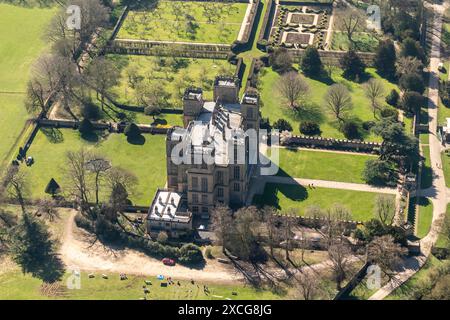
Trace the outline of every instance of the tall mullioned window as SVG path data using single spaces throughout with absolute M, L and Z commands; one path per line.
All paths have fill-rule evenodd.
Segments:
M 208 182 L 207 178 L 202 178 L 201 181 L 201 191 L 204 192 L 208 192 Z

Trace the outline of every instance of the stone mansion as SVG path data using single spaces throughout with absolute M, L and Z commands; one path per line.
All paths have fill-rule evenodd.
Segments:
M 251 177 L 256 167 L 255 162 L 249 161 L 252 154 L 258 154 L 258 142 L 256 138 L 256 151 L 249 142 L 248 129 L 254 129 L 258 134 L 260 123 L 259 98 L 256 93 L 245 93 L 240 102 L 239 97 L 240 86 L 238 79 L 230 77 L 217 77 L 214 82 L 213 101 L 204 101 L 202 89 L 196 88 L 187 88 L 183 97 L 183 128 L 175 127 L 168 131 L 166 142 L 167 186 L 165 190 L 158 190 L 149 210 L 147 227 L 149 232 L 154 234 L 163 230 L 175 237 L 192 228 L 192 217 L 197 216 L 207 220 L 216 203 L 233 207 L 239 207 L 245 204 Z

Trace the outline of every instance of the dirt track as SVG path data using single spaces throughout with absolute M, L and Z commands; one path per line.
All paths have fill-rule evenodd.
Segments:
M 92 238 L 85 232 L 77 228 L 74 223 L 74 218 L 77 211 L 72 211 L 65 227 L 63 239 L 60 251 L 61 257 L 68 268 L 73 270 L 75 268 L 79 270 L 106 273 L 119 273 L 154 276 L 161 274 L 167 277 L 172 277 L 176 279 L 181 279 L 220 283 L 230 283 L 242 280 L 241 276 L 236 274 L 230 266 L 222 264 L 216 261 L 207 260 L 205 267 L 201 270 L 197 269 L 193 269 L 179 265 L 171 267 L 163 265 L 159 260 L 152 258 L 134 250 L 126 249 L 116 249 L 109 247 L 97 242 L 92 245 Z

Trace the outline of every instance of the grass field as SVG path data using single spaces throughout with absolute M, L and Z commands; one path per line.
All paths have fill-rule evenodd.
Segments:
M 439 234 L 436 244 L 436 247 L 443 248 L 448 248 L 450 243 L 449 243 L 444 234 Z M 447 205 L 445 221 L 446 221 L 447 224 L 450 220 L 450 205 Z
M 379 41 L 373 34 L 364 32 L 359 32 L 354 34 L 353 38 L 357 51 L 368 52 L 375 52 L 378 46 Z M 350 43 L 345 33 L 337 31 L 335 31 L 332 36 L 331 45 L 331 50 L 335 50 L 348 51 L 350 47 Z
M 26 8 L 0 3 L 0 122 L 0 135 L 2 138 L 0 145 L 0 163 L 4 160 L 9 150 L 18 137 L 23 127 L 27 117 L 27 113 L 24 107 L 24 94 L 31 66 L 33 62 L 45 48 L 46 43 L 42 38 L 44 31 L 56 10 L 50 9 Z
M 450 187 L 450 154 L 443 152 L 442 155 L 442 166 L 443 168 L 446 185 L 448 187 Z
M 67 272 L 63 280 L 55 285 L 50 289 L 45 289 L 40 280 L 23 274 L 19 270 L 0 274 L 0 300 L 34 300 L 57 299 L 82 300 L 136 300 L 144 298 L 143 286 L 145 285 L 145 280 L 150 280 L 153 284 L 147 286 L 150 292 L 147 296 L 147 300 L 221 300 L 230 299 L 237 300 L 280 299 L 281 297 L 269 291 L 257 290 L 249 286 L 237 285 L 223 285 L 203 283 L 191 283 L 187 281 L 180 281 L 179 287 L 176 279 L 172 279 L 177 283 L 163 287 L 159 284 L 166 281 L 157 280 L 155 276 L 150 277 L 136 276 L 128 276 L 128 280 L 121 281 L 118 274 L 109 274 L 109 279 L 103 279 L 99 273 L 91 280 L 86 272 L 81 272 L 80 279 L 80 289 L 68 289 L 67 283 L 71 274 Z M 203 285 L 207 285 L 210 293 L 206 295 L 203 289 Z
M 318 206 L 324 209 L 328 209 L 335 204 L 340 204 L 348 208 L 351 211 L 353 220 L 364 221 L 374 218 L 374 207 L 377 194 L 375 193 L 345 190 L 322 188 L 316 188 L 312 189 L 301 185 L 291 185 L 267 184 L 263 196 L 255 196 L 254 203 L 258 205 L 268 205 L 273 206 L 279 210 L 297 209 L 299 215 L 304 215 L 305 209 L 311 206 Z
M 422 238 L 427 235 L 431 226 L 433 214 L 433 206 L 431 202 L 427 199 L 425 198 L 419 198 L 418 200 L 419 208 L 418 221 L 416 221 L 417 225 L 417 234 L 416 232 L 417 237 Z
M 224 3 L 168 1 L 159 1 L 155 9 L 144 11 L 131 11 L 128 15 L 123 25 L 118 34 L 118 38 L 139 39 L 165 41 L 177 41 L 190 42 L 230 44 L 237 39 L 248 5 L 247 3 L 232 3 L 228 4 Z
M 186 88 L 190 86 L 196 86 L 204 89 L 204 98 L 211 101 L 213 97 L 213 81 L 218 74 L 234 74 L 236 66 L 232 65 L 225 60 L 213 59 L 179 58 L 148 56 L 137 56 L 109 55 L 108 58 L 115 62 L 121 69 L 121 76 L 119 85 L 112 89 L 119 103 L 135 106 L 137 103 L 134 89 L 129 80 L 131 74 L 151 84 L 159 84 L 163 86 L 165 92 L 171 96 L 167 100 L 167 107 L 182 107 L 182 96 Z
M 310 94 L 307 100 L 308 103 L 304 110 L 298 113 L 289 110 L 283 104 L 277 89 L 277 81 L 280 77 L 278 73 L 274 72 L 271 68 L 264 68 L 260 77 L 260 91 L 262 100 L 264 104 L 261 110 L 263 117 L 268 117 L 271 123 L 281 118 L 288 120 L 292 125 L 295 134 L 299 134 L 299 125 L 301 121 L 311 120 L 319 123 L 323 137 L 329 137 L 342 139 L 344 136 L 338 129 L 338 125 L 332 115 L 329 113 L 324 104 L 324 97 L 331 83 L 326 83 L 315 79 L 307 78 L 310 89 Z M 350 116 L 360 123 L 364 121 L 373 121 L 374 119 L 369 100 L 365 95 L 365 89 L 363 84 L 352 82 L 343 78 L 341 69 L 335 68 L 331 76 L 333 83 L 342 83 L 349 89 L 352 99 L 354 107 Z M 384 85 L 386 96 L 392 88 L 397 86 L 379 77 L 376 73 L 374 69 L 368 68 L 368 73 L 373 77 L 381 80 Z M 362 139 L 372 141 L 380 141 L 381 139 L 373 134 L 362 129 Z
M 113 166 L 119 166 L 135 174 L 138 179 L 138 183 L 135 194 L 131 195 L 130 199 L 136 205 L 149 205 L 158 187 L 164 187 L 166 181 L 165 142 L 165 135 L 144 135 L 145 141 L 143 145 L 129 144 L 123 134 L 111 134 L 104 139 L 100 137 L 98 142 L 89 142 L 82 139 L 77 131 L 69 129 L 54 130 L 39 131 L 27 154 L 35 159 L 35 163 L 30 167 L 22 166 L 23 170 L 27 172 L 32 198 L 41 198 L 45 196 L 44 190 L 50 179 L 54 178 L 60 185 L 63 190 L 67 188 L 65 173 L 65 156 L 68 151 L 76 151 L 84 147 L 110 160 Z
M 369 155 L 334 153 L 328 152 L 312 151 L 292 149 L 283 149 L 280 149 L 280 171 L 278 174 L 282 176 L 290 176 L 296 178 L 302 178 L 359 183 L 365 183 L 362 179 L 362 174 L 366 161 L 375 157 Z
M 438 124 L 441 125 L 446 125 L 446 118 L 449 118 L 450 116 L 450 108 L 446 107 L 442 102 L 440 98 L 439 100 L 438 115 Z

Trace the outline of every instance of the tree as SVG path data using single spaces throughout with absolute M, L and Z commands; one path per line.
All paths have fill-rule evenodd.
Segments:
M 414 57 L 421 61 L 422 62 L 424 62 L 425 58 L 425 54 L 420 44 L 421 43 L 410 38 L 406 38 L 402 43 L 401 52 L 401 56 L 406 57 Z
M 97 99 L 100 100 L 102 110 L 104 110 L 105 101 L 105 97 L 109 95 L 109 92 L 111 88 L 118 84 L 118 80 L 120 77 L 120 72 L 115 63 L 103 57 L 100 57 L 93 60 L 89 65 L 85 73 L 87 81 L 91 87 L 93 87 L 97 94 Z
M 344 121 L 344 122 L 341 129 L 345 137 L 350 140 L 357 139 L 361 138 L 360 137 L 359 126 L 354 120 L 346 120 L 348 121 Z
M 126 127 L 125 126 L 124 133 L 128 138 L 132 139 L 140 136 L 141 135 L 141 131 L 139 127 L 134 123 L 129 123 Z
M 57 203 L 52 199 L 43 199 L 38 201 L 37 205 L 37 209 L 35 213 L 35 216 L 40 217 L 42 217 L 47 220 L 51 222 L 52 222 L 56 219 L 59 218 L 59 213 L 57 209 Z
M 21 172 L 17 166 L 10 166 L 7 171 L 5 176 L 4 181 L 9 198 L 16 202 L 20 203 L 22 214 L 26 214 L 26 206 L 25 201 L 29 193 L 27 178 L 26 174 L 22 170 Z
M 424 106 L 426 102 L 426 98 L 421 94 L 417 92 L 412 91 L 408 91 L 403 94 L 401 102 L 401 106 L 404 111 L 408 114 L 412 115 L 416 113 L 420 110 L 422 106 Z
M 342 283 L 346 278 L 350 265 L 350 256 L 351 252 L 348 246 L 344 243 L 336 243 L 329 246 L 328 251 L 328 256 L 330 260 L 334 279 L 336 283 L 337 290 L 340 291 L 342 287 L 341 288 Z
M 309 136 L 320 135 L 321 133 L 320 127 L 318 123 L 311 121 L 302 121 L 299 127 L 300 132 L 305 135 Z
M 292 68 L 292 57 L 288 50 L 285 48 L 277 48 L 270 54 L 269 59 L 269 63 L 272 67 L 273 70 L 281 74 L 282 74 L 291 70 Z
M 144 112 L 147 115 L 152 116 L 154 121 L 156 121 L 155 117 L 161 113 L 161 110 L 158 106 L 154 105 L 150 105 L 145 107 Z
M 282 222 L 280 228 L 281 226 L 281 236 L 283 240 L 284 244 L 285 252 L 285 259 L 290 262 L 290 258 L 289 251 L 292 250 L 293 230 L 293 229 L 295 225 L 295 213 L 293 212 L 288 211 L 283 213 Z
M 279 130 L 280 131 L 287 131 L 292 132 L 293 130 L 292 126 L 287 120 L 283 119 L 278 119 L 277 121 L 273 123 L 272 127 Z
M 212 228 L 214 231 L 217 241 L 218 245 L 222 247 L 222 250 L 225 254 L 225 250 L 230 242 L 230 238 L 229 229 L 232 223 L 232 211 L 228 207 L 222 206 L 218 206 L 212 211 L 211 218 L 212 224 Z
M 397 107 L 400 96 L 396 89 L 392 89 L 388 95 L 385 99 L 386 103 L 394 107 Z
M 88 160 L 87 158 L 86 167 L 89 172 L 93 173 L 94 177 L 95 195 L 95 199 L 97 206 L 99 203 L 99 198 L 100 184 L 104 179 L 108 171 L 111 167 L 110 162 L 104 158 L 98 155 L 90 154 Z
M 397 62 L 396 64 L 396 68 L 397 76 L 400 77 L 403 75 L 411 73 L 421 74 L 423 71 L 423 66 L 422 62 L 418 59 L 414 57 L 407 56 L 405 57 L 400 57 Z
M 301 103 L 307 95 L 309 91 L 309 87 L 304 77 L 296 72 L 292 71 L 281 76 L 277 83 L 277 87 L 279 91 L 283 98 L 287 101 L 289 108 L 294 110 L 298 110 Z
M 379 108 L 380 106 L 379 99 L 383 97 L 384 95 L 384 87 L 381 81 L 376 79 L 370 79 L 365 86 L 365 92 L 366 96 L 370 101 L 373 113 L 374 119 L 376 116 L 376 112 Z
M 51 178 L 45 189 L 45 193 L 49 194 L 53 197 L 55 197 L 56 194 L 60 192 L 60 187 L 59 185 L 54 178 Z
M 105 180 L 110 196 L 110 204 L 116 212 L 122 212 L 124 206 L 129 203 L 128 197 L 134 192 L 138 181 L 137 177 L 132 173 L 120 167 L 113 167 L 108 170 Z
M 390 235 L 384 235 L 379 237 L 375 237 L 369 244 L 367 248 L 367 253 L 368 261 L 379 266 L 383 272 L 387 275 L 392 278 L 401 262 L 401 258 L 407 254 L 407 249 L 402 247 L 397 243 L 395 243 L 394 238 Z
M 57 253 L 56 248 L 56 242 L 51 239 L 51 235 L 44 224 L 40 222 L 30 215 L 25 213 L 22 218 L 20 223 L 15 233 L 12 251 L 13 255 L 13 259 L 17 264 L 21 266 L 23 273 L 30 273 L 35 277 L 51 283 L 60 280 L 64 273 L 64 266 Z
M 393 223 L 396 210 L 395 200 L 385 195 L 378 195 L 375 202 L 375 213 L 378 218 L 383 224 L 385 226 L 389 226 Z
M 71 151 L 67 152 L 66 157 L 66 174 L 69 187 L 69 192 L 74 198 L 75 203 L 80 204 L 80 210 L 82 214 L 86 214 L 86 213 L 92 217 L 93 212 L 92 211 L 89 204 L 90 192 L 90 188 L 88 182 L 88 171 L 86 167 L 86 164 L 91 155 L 84 149 L 80 149 L 79 151 Z
M 167 232 L 163 231 L 161 231 L 158 233 L 157 240 L 158 242 L 162 244 L 166 243 L 168 239 L 168 235 Z
M 384 41 L 380 41 L 376 53 L 374 64 L 377 69 L 379 74 L 383 76 L 391 79 L 395 77 L 396 71 L 396 53 L 394 43 L 390 40 L 386 40 Z
M 355 43 L 353 36 L 355 32 L 362 30 L 365 26 L 365 17 L 361 13 L 361 12 L 356 9 L 350 8 L 345 8 L 344 10 L 340 11 L 338 15 L 339 17 L 338 21 L 339 27 L 346 35 L 349 42 L 352 47 L 354 47 Z
M 314 300 L 317 295 L 320 287 L 319 278 L 319 277 L 312 272 L 306 273 L 301 272 L 298 276 L 294 277 L 296 278 L 299 289 L 300 294 L 302 299 L 307 300 Z
M 366 161 L 364 169 L 362 175 L 363 179 L 367 184 L 376 185 L 395 185 L 395 176 L 391 167 L 387 161 L 376 159 L 373 159 Z
M 276 217 L 276 212 L 274 208 L 272 207 L 266 206 L 262 209 L 262 213 L 264 217 L 264 221 L 267 232 L 268 244 L 270 250 L 270 254 L 273 258 L 274 256 L 274 246 L 278 244 L 279 242 L 279 238 L 280 238 L 278 226 L 279 223 L 277 218 Z
M 82 136 L 86 136 L 90 134 L 94 131 L 94 127 L 92 123 L 89 119 L 85 118 L 80 122 L 79 128 L 78 129 Z
M 318 51 L 316 47 L 312 46 L 308 46 L 304 52 L 302 57 L 301 64 L 301 69 L 305 75 L 309 76 L 310 77 L 316 77 L 320 76 L 323 71 L 323 65 Z
M 179 260 L 181 263 L 188 264 L 197 264 L 203 262 L 204 262 L 204 260 L 202 252 L 200 248 L 194 244 L 190 243 L 186 244 L 184 244 L 180 249 L 180 253 Z
M 325 103 L 330 112 L 335 116 L 338 121 L 343 122 L 346 115 L 353 107 L 351 98 L 347 88 L 341 84 L 333 84 L 328 90 L 325 96 Z
M 354 50 L 349 50 L 342 58 L 340 62 L 341 66 L 344 70 L 343 75 L 346 78 L 352 80 L 360 80 L 364 74 L 365 72 L 365 65 L 359 57 Z
M 400 87 L 404 92 L 409 91 L 414 91 L 420 94 L 423 94 L 425 90 L 425 85 L 422 77 L 419 75 L 415 73 L 409 73 L 404 75 L 400 78 L 399 85 Z

